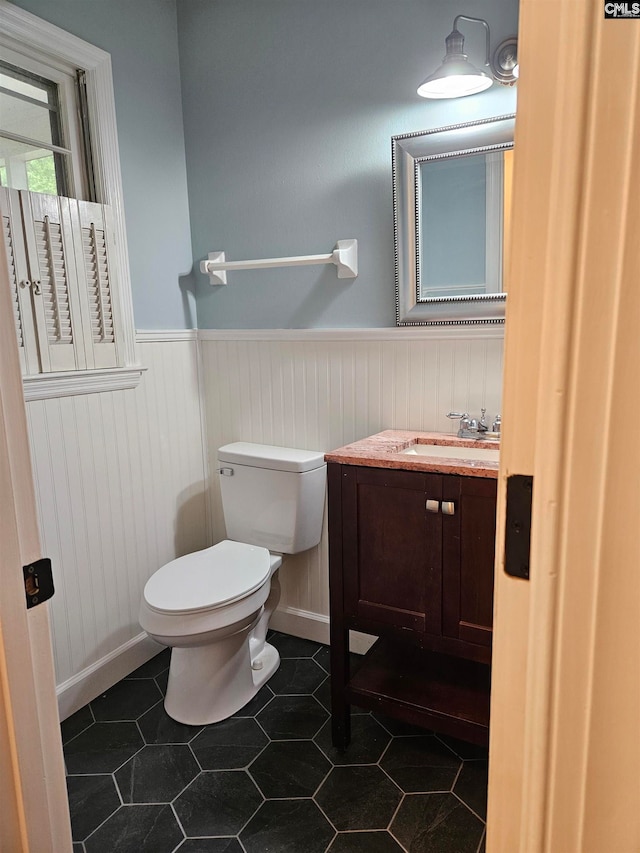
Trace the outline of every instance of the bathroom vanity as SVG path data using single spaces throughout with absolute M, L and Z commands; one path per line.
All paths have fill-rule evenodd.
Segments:
M 496 495 L 498 447 L 445 434 L 389 430 L 326 454 L 328 464 L 331 624 L 332 722 L 334 746 L 345 749 L 350 737 L 350 708 L 352 704 L 479 744 L 488 743 Z M 350 669 L 349 630 L 375 635 L 379 638 L 359 664 Z

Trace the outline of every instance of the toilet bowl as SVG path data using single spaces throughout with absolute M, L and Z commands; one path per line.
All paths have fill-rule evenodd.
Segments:
M 165 709 L 174 720 L 194 726 L 225 720 L 248 703 L 279 666 L 279 652 L 266 641 L 269 620 L 281 595 L 277 574 L 284 553 L 296 553 L 318 544 L 321 536 L 326 477 L 323 453 L 237 442 L 219 449 L 218 460 L 226 464 L 219 469 L 227 534 L 234 536 L 209 548 L 180 557 L 160 568 L 145 584 L 138 618 L 142 627 L 153 639 L 172 648 Z

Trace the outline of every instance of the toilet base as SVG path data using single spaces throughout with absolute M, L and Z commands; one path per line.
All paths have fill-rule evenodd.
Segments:
M 261 653 L 253 660 L 251 665 L 253 682 L 257 692 L 275 672 L 278 668 L 280 663 L 280 657 L 278 651 L 270 643 L 265 643 Z
M 168 683 L 164 706 L 168 715 L 177 721 L 189 725 L 204 725 L 219 722 L 231 716 L 247 704 L 277 669 L 280 661 L 278 651 L 267 642 L 252 664 L 250 653 L 249 632 L 245 629 L 224 639 L 204 646 L 176 647 L 172 649 Z

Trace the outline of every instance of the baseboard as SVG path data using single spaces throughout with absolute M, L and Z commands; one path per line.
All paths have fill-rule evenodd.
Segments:
M 273 614 L 269 624 L 272 629 L 278 631 L 298 637 L 329 645 L 330 641 L 329 622 L 329 616 L 291 607 L 284 607 L 276 610 Z M 350 631 L 350 650 L 357 654 L 365 654 L 375 641 L 375 637 L 355 631 Z
M 150 638 L 144 631 L 56 687 L 60 720 L 65 719 L 160 652 L 163 647 Z M 329 617 L 325 615 L 290 607 L 276 610 L 270 621 L 270 628 L 288 634 L 328 645 L 330 641 L 329 632 Z M 357 654 L 364 654 L 376 639 L 368 635 L 352 631 L 350 635 L 350 650 Z
M 150 638 L 144 631 L 56 687 L 60 720 L 62 721 L 115 684 L 161 651 L 163 647 Z

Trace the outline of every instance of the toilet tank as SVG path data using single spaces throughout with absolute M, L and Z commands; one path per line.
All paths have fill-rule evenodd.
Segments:
M 317 545 L 321 539 L 326 483 L 326 466 L 323 452 L 312 451 L 235 441 L 218 449 L 218 468 L 227 538 L 263 547 L 279 553 L 294 554 Z

